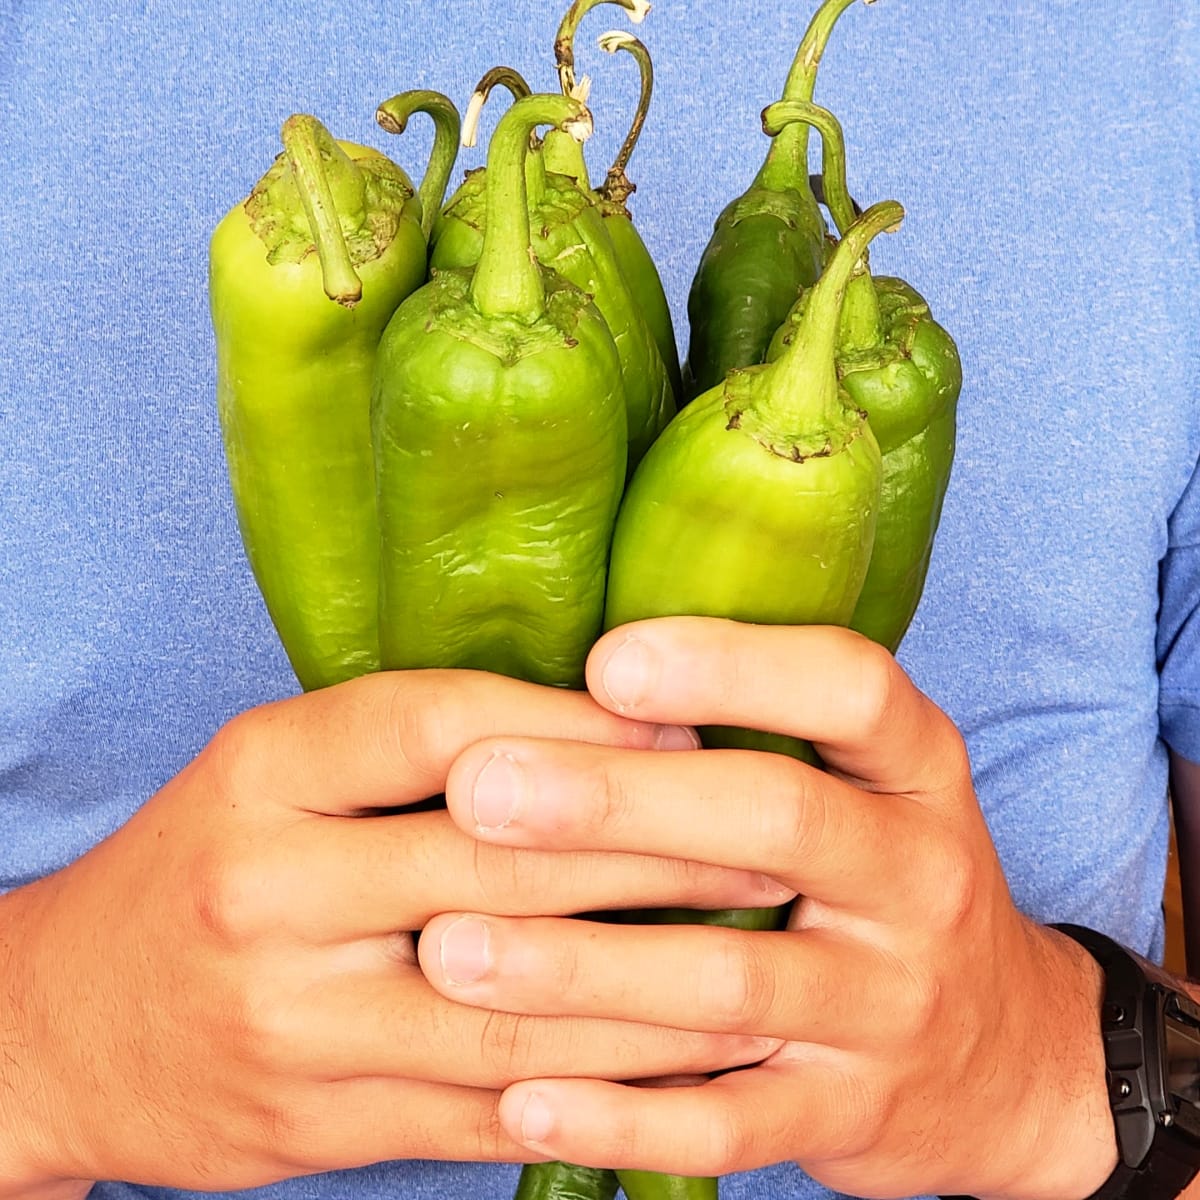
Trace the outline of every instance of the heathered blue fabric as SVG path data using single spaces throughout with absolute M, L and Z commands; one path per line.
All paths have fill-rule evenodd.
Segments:
M 1164 741 L 1200 761 L 1200 483 L 1199 139 L 1200 37 L 1196 5 L 1144 0 L 886 0 L 843 16 L 816 93 L 846 124 L 853 191 L 862 201 L 898 197 L 910 214 L 901 232 L 876 247 L 874 267 L 909 278 L 960 342 L 965 374 L 958 455 L 924 603 L 900 656 L 916 679 L 958 721 L 969 742 L 978 788 L 1018 904 L 1036 917 L 1081 920 L 1158 954 L 1167 824 Z M 550 45 L 562 1 L 374 0 L 107 2 L 103 0 L 0 0 L 0 887 L 14 887 L 67 863 L 118 826 L 238 709 L 295 690 L 240 551 L 220 450 L 205 285 L 207 235 L 275 156 L 279 124 L 291 111 L 314 111 L 341 136 L 380 145 L 418 173 L 430 140 L 420 121 L 398 141 L 373 127 L 374 104 L 406 86 L 437 86 L 464 103 L 474 79 L 498 61 L 525 69 L 535 86 L 551 87 Z M 812 4 L 660 0 L 641 31 L 657 59 L 656 105 L 633 164 L 635 214 L 664 274 L 682 342 L 686 287 L 717 210 L 746 186 L 764 151 L 757 112 L 776 95 Z M 270 1197 L 507 1197 L 513 1174 L 504 1168 L 407 1163 L 264 1189 Z M 590 156 L 597 176 L 619 140 L 635 87 L 631 60 L 600 55 L 590 40 L 625 17 L 609 7 L 589 18 L 579 41 L 580 68 L 594 75 L 598 131 Z M 727 1198 L 823 1196 L 793 1167 L 734 1178 Z M 113 1184 L 97 1188 L 100 1199 L 161 1193 Z

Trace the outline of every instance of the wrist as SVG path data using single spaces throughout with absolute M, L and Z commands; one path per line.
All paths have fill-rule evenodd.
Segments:
M 0 896 L 0 978 L 6 985 L 0 992 L 0 1101 L 0 1200 L 82 1200 L 94 1183 L 57 1174 L 45 1149 L 51 1140 L 50 1131 L 38 1114 L 45 1111 L 50 1072 L 39 1066 L 36 1055 L 37 1045 L 28 1016 L 32 999 L 24 985 L 32 973 L 18 948 L 18 931 L 26 941 L 33 924 L 29 903 L 36 885 Z
M 1015 1070 L 1012 1089 L 1017 1111 L 1007 1133 L 993 1186 L 978 1193 L 980 1200 L 1086 1200 L 1108 1179 L 1118 1162 L 1118 1148 L 1107 1086 L 1105 1056 L 1099 1021 L 1106 979 L 1099 963 L 1081 946 L 1058 931 L 1030 924 L 1028 941 L 1036 962 L 1028 978 L 1039 981 L 1040 994 L 1027 996 L 1014 1015 L 1026 1026 L 1026 1037 L 1011 1044 L 1025 1047 L 1025 1060 Z

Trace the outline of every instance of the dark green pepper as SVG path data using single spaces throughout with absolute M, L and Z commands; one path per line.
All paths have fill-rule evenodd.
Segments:
M 526 193 L 530 207 L 533 249 L 539 261 L 593 297 L 613 336 L 618 351 L 627 412 L 628 459 L 630 471 L 674 412 L 674 398 L 663 361 L 626 283 L 601 216 L 589 194 L 568 177 L 543 169 L 553 134 L 577 144 L 560 131 L 549 132 L 542 151 L 531 150 L 527 157 Z M 470 175 L 446 208 L 430 262 L 435 271 L 472 266 L 483 249 L 487 226 L 487 169 Z
M 315 117 L 295 114 L 282 127 L 283 152 L 249 195 L 223 218 L 211 238 L 209 269 L 210 299 L 217 354 L 217 399 L 230 479 L 246 556 L 301 687 L 314 689 L 378 669 L 378 544 L 369 417 L 371 382 L 380 335 L 399 303 L 424 281 L 426 254 L 421 205 L 408 175 L 377 150 L 334 139 Z M 431 196 L 445 185 L 456 151 L 457 117 L 449 99 L 424 91 L 396 99 L 400 109 L 432 112 L 440 129 L 422 191 Z
M 657 267 L 633 221 L 626 201 L 637 189 L 628 177 L 626 169 L 646 118 L 653 89 L 653 66 L 648 50 L 638 38 L 624 32 L 609 32 L 600 38 L 601 47 L 611 54 L 623 49 L 635 58 L 641 73 L 640 97 L 630 129 L 602 185 L 594 194 L 627 283 L 663 358 L 677 403 L 682 402 L 683 390 L 677 343 L 669 306 Z
M 488 670 L 557 686 L 582 687 L 584 662 L 601 624 L 609 540 L 625 474 L 627 432 L 619 362 L 609 330 L 588 296 L 532 259 L 524 164 L 532 131 L 550 123 L 583 137 L 590 129 L 590 115 L 580 102 L 555 95 L 518 99 L 499 123 L 489 148 L 486 190 L 487 218 L 482 251 L 474 270 L 443 270 L 399 307 L 381 338 L 372 405 L 381 540 L 380 615 L 382 663 L 385 668 L 458 667 Z
M 883 482 L 875 546 L 867 576 L 849 625 L 895 652 L 908 628 L 920 600 L 953 461 L 956 436 L 956 405 L 963 378 L 959 356 L 951 335 L 933 319 L 926 301 L 902 279 L 871 276 L 866 254 L 847 289 L 838 340 L 837 367 L 844 388 L 868 417 L 882 454 Z M 832 217 L 843 235 L 855 217 L 846 185 L 844 145 L 840 124 L 828 110 L 800 102 L 779 102 L 764 112 L 764 129 L 770 134 L 797 120 L 811 124 L 821 132 L 824 146 L 824 188 Z M 805 291 L 771 342 L 768 358 L 778 356 L 793 338 L 810 293 Z
M 763 362 L 772 335 L 785 318 L 801 288 L 815 283 L 823 264 L 825 225 L 809 182 L 807 127 L 797 122 L 772 141 L 765 160 L 749 189 L 726 207 L 718 217 L 691 286 L 688 301 L 690 340 L 683 382 L 689 399 L 721 383 L 729 370 Z M 825 0 L 813 17 L 801 41 L 784 87 L 783 99 L 812 100 L 819 63 L 836 20 L 855 0 Z
M 618 1190 L 617 1174 L 611 1170 L 554 1162 L 526 1164 L 522 1169 L 513 1200 L 614 1200 Z

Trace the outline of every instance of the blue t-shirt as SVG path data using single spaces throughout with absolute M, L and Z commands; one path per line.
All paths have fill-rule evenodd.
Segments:
M 862 203 L 895 196 L 909 211 L 901 233 L 876 243 L 873 267 L 908 278 L 959 341 L 964 369 L 958 453 L 925 598 L 900 656 L 919 684 L 957 720 L 969 743 L 979 794 L 1019 906 L 1039 919 L 1076 919 L 1158 954 L 1167 827 L 1165 743 L 1200 761 L 1200 489 L 1195 469 L 1200 448 L 1200 141 L 1200 31 L 1186 9 L 1149 0 L 886 0 L 847 11 L 833 37 L 816 94 L 845 124 L 852 189 Z M 0 0 L 0 826 L 0 887 L 13 888 L 69 862 L 123 822 L 236 711 L 296 690 L 241 553 L 220 447 L 205 277 L 208 233 L 274 159 L 281 122 L 292 111 L 313 111 L 341 137 L 378 145 L 419 176 L 430 140 L 420 122 L 397 140 L 374 127 L 374 105 L 409 86 L 437 87 L 464 104 L 476 78 L 498 62 L 524 70 L 536 88 L 553 88 L 552 37 L 565 0 L 486 5 L 476 0 L 153 4 L 94 0 Z M 656 56 L 656 102 L 630 170 L 639 188 L 630 205 L 663 274 L 683 343 L 686 288 L 717 211 L 748 184 L 765 151 L 758 110 L 777 96 L 812 4 L 660 0 L 639 32 Z M 405 1163 L 279 1185 L 264 1193 L 282 1198 L 509 1196 L 514 1173 L 505 1168 Z M 578 68 L 593 75 L 597 135 L 587 153 L 598 180 L 625 130 L 636 88 L 632 60 L 601 55 L 592 38 L 626 17 L 607 6 L 583 23 Z M 727 1199 L 825 1194 L 791 1166 L 731 1179 Z M 106 1184 L 96 1197 L 165 1194 Z

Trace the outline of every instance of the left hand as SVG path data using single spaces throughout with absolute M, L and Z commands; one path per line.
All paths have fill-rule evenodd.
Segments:
M 1100 969 L 1079 946 L 1016 911 L 974 793 L 965 743 L 951 722 L 880 647 L 842 629 L 753 626 L 699 618 L 673 618 L 624 626 L 603 637 L 588 660 L 592 696 L 616 713 L 646 721 L 768 729 L 812 740 L 829 769 L 825 773 L 779 755 L 730 750 L 660 753 L 508 736 L 473 745 L 455 762 L 446 788 L 455 822 L 484 842 L 546 849 L 635 851 L 762 872 L 802 894 L 787 932 L 749 933 L 695 926 L 614 926 L 591 921 L 442 914 L 428 923 L 420 942 L 421 966 L 435 988 L 463 1003 L 516 1013 L 595 1016 L 785 1039 L 782 1047 L 760 1064 L 691 1086 L 643 1087 L 595 1079 L 536 1079 L 511 1084 L 500 1102 L 500 1122 L 530 1150 L 568 1161 L 696 1175 L 723 1174 L 791 1159 L 828 1187 L 860 1196 L 895 1197 L 931 1193 L 1051 1200 L 1088 1196 L 1110 1174 L 1117 1157 L 1098 1028 Z

